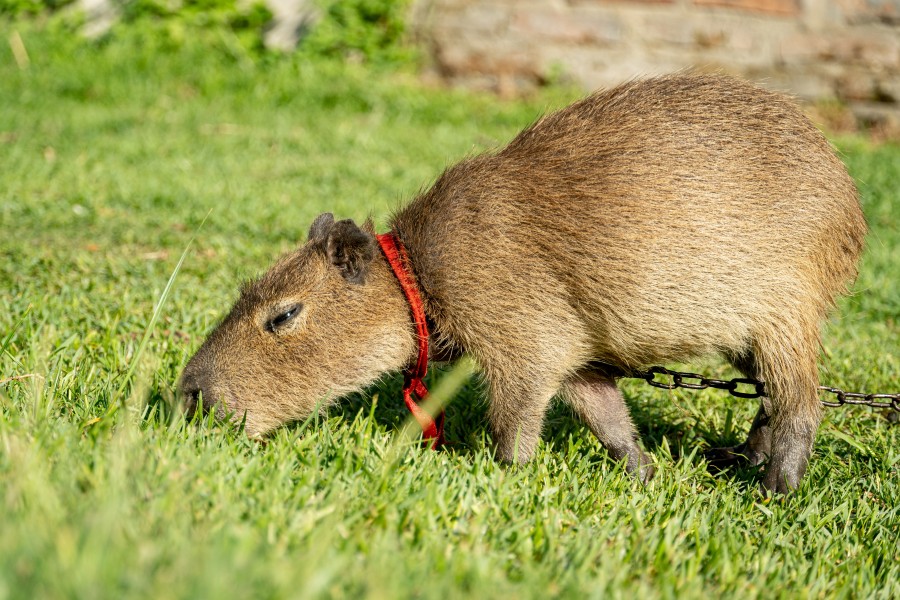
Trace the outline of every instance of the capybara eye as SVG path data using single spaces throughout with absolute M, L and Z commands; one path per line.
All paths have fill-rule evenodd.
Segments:
M 266 327 L 268 331 L 273 332 L 284 326 L 296 317 L 302 309 L 302 304 L 294 304 L 282 310 L 269 320 Z

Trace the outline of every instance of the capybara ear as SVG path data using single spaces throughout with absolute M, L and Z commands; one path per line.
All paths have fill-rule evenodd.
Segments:
M 314 220 L 310 228 L 308 235 L 308 241 L 312 241 L 316 240 L 320 241 L 324 241 L 329 231 L 334 223 L 334 218 L 332 213 L 323 213 Z
M 334 222 L 328 231 L 325 246 L 326 255 L 332 264 L 339 269 L 344 278 L 349 282 L 355 284 L 363 284 L 367 275 L 369 266 L 375 255 L 376 243 L 374 236 L 358 227 L 351 219 Z

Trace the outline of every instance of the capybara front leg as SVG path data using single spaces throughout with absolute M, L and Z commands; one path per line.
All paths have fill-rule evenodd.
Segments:
M 489 415 L 495 446 L 497 458 L 506 463 L 525 463 L 531 459 L 539 443 L 545 414 L 558 388 L 557 384 L 529 384 L 523 380 L 500 378 L 488 378 L 491 392 Z

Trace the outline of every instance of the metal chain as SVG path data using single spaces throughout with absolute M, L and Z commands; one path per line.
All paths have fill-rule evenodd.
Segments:
M 660 366 L 654 366 L 645 371 L 635 370 L 621 375 L 627 378 L 642 379 L 652 386 L 669 390 L 679 388 L 699 390 L 710 388 L 725 390 L 734 397 L 743 398 L 758 398 L 766 395 L 764 382 L 750 378 L 735 378 L 728 380 L 710 379 L 694 373 L 674 371 Z M 863 405 L 878 409 L 892 409 L 900 414 L 900 394 L 847 392 L 837 388 L 819 385 L 818 390 L 835 395 L 836 401 L 821 400 L 822 405 L 826 407 L 838 407 L 846 405 Z M 657 375 L 672 378 L 668 381 L 657 379 Z

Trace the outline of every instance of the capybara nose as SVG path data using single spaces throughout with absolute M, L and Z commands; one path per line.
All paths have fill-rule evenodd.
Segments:
M 213 395 L 207 381 L 203 378 L 193 373 L 186 372 L 182 377 L 179 387 L 179 396 L 181 400 L 186 417 L 190 419 L 199 408 L 202 412 L 202 414 L 206 414 L 214 406 Z
M 178 387 L 178 397 L 185 414 L 189 420 L 196 410 L 201 394 L 200 388 L 194 377 L 184 374 L 182 377 Z

